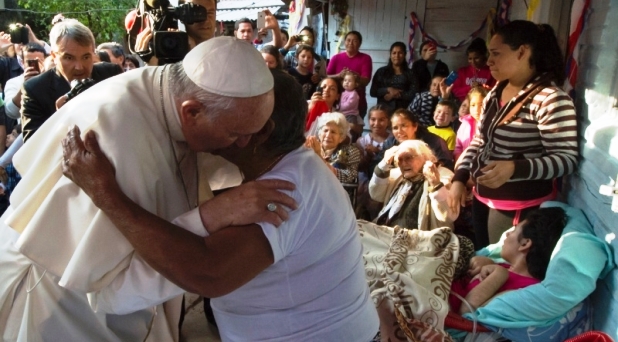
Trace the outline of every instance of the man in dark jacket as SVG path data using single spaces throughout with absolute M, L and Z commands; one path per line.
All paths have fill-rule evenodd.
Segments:
M 93 58 L 95 46 L 95 42 L 92 32 L 85 26 L 76 20 L 72 19 L 67 19 L 54 25 L 50 33 L 51 54 L 57 66 L 25 82 L 22 91 L 22 102 L 21 111 L 24 141 L 26 142 L 36 131 L 66 100 L 65 96 L 71 89 L 71 81 L 80 80 L 91 78 L 97 82 L 122 73 L 122 69 L 117 65 L 109 63 L 99 63 L 95 65 Z

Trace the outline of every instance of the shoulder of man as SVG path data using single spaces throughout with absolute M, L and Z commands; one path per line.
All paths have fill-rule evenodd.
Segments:
M 92 78 L 96 81 L 101 81 L 110 77 L 123 73 L 122 68 L 116 64 L 104 62 L 94 64 L 92 74 Z
M 23 82 L 23 87 L 27 90 L 38 90 L 35 88 L 43 87 L 48 88 L 51 81 L 52 83 L 54 79 L 57 78 L 60 80 L 64 80 L 61 76 L 56 73 L 56 68 L 51 69 L 46 71 Z

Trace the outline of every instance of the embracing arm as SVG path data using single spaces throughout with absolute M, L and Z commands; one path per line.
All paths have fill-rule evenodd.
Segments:
M 258 225 L 230 227 L 203 238 L 162 219 L 140 207 L 117 188 L 112 187 L 104 193 L 94 194 L 95 203 L 109 218 L 147 263 L 166 278 L 186 290 L 211 298 L 225 295 L 246 283 L 274 262 L 269 242 Z
M 230 292 L 243 285 L 273 263 L 274 259 L 269 243 L 259 226 L 253 224 L 246 226 L 243 217 L 247 218 L 251 215 L 242 215 L 251 204 L 230 208 L 236 210 L 238 216 L 226 226 L 233 226 L 219 230 L 209 228 L 210 235 L 204 238 L 160 218 L 142 208 L 123 193 L 115 179 L 113 167 L 99 148 L 93 132 L 87 132 L 85 145 L 79 137 L 79 129 L 73 128 L 63 142 L 64 156 L 63 173 L 84 190 L 92 199 L 95 205 L 101 209 L 127 239 L 138 253 L 149 265 L 168 279 L 184 289 L 209 297 L 221 296 Z M 220 196 L 225 197 L 224 203 L 229 202 L 229 197 L 239 195 L 236 189 Z M 204 222 L 204 215 L 216 215 L 200 207 L 199 213 Z M 249 220 L 249 222 L 272 221 L 268 218 L 263 217 Z M 282 206 L 295 207 L 295 203 L 282 204 Z M 267 215 L 279 215 L 278 212 L 268 212 Z M 262 203 L 263 212 L 267 212 L 265 203 Z M 246 189 L 259 182 L 251 182 Z M 222 201 L 216 197 L 208 201 Z M 213 209 L 220 210 L 220 206 L 214 205 Z M 256 189 L 258 193 L 265 193 Z

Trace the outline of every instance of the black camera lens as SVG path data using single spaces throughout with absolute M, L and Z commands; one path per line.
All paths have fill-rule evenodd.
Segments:
M 185 32 L 156 31 L 154 35 L 154 49 L 155 55 L 159 60 L 163 59 L 168 62 L 175 61 L 180 61 L 186 54 L 189 50 L 187 33 Z
M 177 48 L 178 46 L 178 40 L 173 36 L 166 36 L 165 39 L 162 39 L 161 44 L 163 49 L 168 50 L 173 50 Z

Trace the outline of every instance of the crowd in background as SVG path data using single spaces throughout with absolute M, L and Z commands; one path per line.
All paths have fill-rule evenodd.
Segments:
M 488 64 L 488 44 L 480 38 L 474 39 L 465 50 L 469 64 L 455 71 L 439 59 L 436 44 L 425 40 L 419 47 L 420 58 L 409 65 L 407 46 L 402 41 L 391 44 L 387 65 L 373 72 L 371 56 L 362 52 L 363 35 L 357 31 L 348 32 L 345 37 L 345 50 L 328 60 L 315 53 L 316 32 L 310 27 L 305 27 L 291 37 L 285 30 L 281 30 L 275 17 L 267 10 L 263 28 L 256 29 L 254 21 L 244 18 L 236 21 L 233 33 L 236 38 L 246 41 L 260 51 L 268 68 L 286 70 L 302 87 L 309 111 L 306 122 L 307 145 L 320 155 L 346 187 L 358 218 L 376 220 L 389 199 L 371 197 L 371 182 L 380 163 L 388 159 L 391 168 L 398 164 L 390 150 L 395 151 L 400 143 L 407 140 L 420 140 L 426 143 L 436 160 L 435 166 L 455 172 L 455 164 L 473 141 L 482 115 L 485 96 L 497 82 Z M 93 78 L 99 80 L 145 65 L 159 65 L 156 56 L 142 60 L 137 54 L 127 54 L 121 44 L 114 42 L 98 44 L 90 56 L 88 49 L 79 52 L 79 46 L 61 46 L 54 59 L 50 45 L 36 37 L 27 25 L 31 42 L 25 45 L 9 44 L 8 34 L 2 34 L 3 67 L 1 83 L 4 103 L 2 110 L 5 131 L 0 132 L 1 140 L 16 133 L 17 137 L 5 144 L 15 144 L 0 160 L 11 176 L 2 178 L 4 207 L 19 176 L 10 166 L 12 155 L 56 109 L 60 108 L 72 95 L 70 91 L 78 79 Z M 23 83 L 48 70 L 57 70 L 66 81 L 52 94 L 22 94 L 30 88 Z M 472 215 L 469 204 L 457 221 L 457 231 L 474 239 Z M 187 28 L 192 46 L 204 40 L 214 28 L 198 23 Z M 152 31 L 147 27 L 138 36 L 133 51 L 143 50 L 152 41 Z M 74 54 L 73 58 L 88 58 L 88 62 L 69 65 L 64 57 L 56 58 L 65 53 Z M 467 182 L 467 199 L 462 204 L 471 203 L 472 182 Z M 375 98 L 378 105 L 367 107 L 367 95 Z M 476 247 L 481 247 L 490 241 L 483 237 Z M 407 222 L 407 227 L 416 227 L 417 219 Z M 274 38 L 269 42 L 263 42 L 268 33 Z M 463 158 L 457 166 L 468 168 Z
M 574 172 L 577 165 L 577 127 L 572 100 L 560 88 L 565 76 L 561 55 L 552 27 L 518 20 L 499 29 L 489 43 L 476 37 L 466 49 L 468 64 L 451 74 L 452 68 L 438 59 L 436 45 L 427 40 L 419 47 L 420 59 L 408 65 L 406 44 L 397 41 L 391 45 L 387 65 L 373 72 L 371 56 L 362 52 L 363 35 L 357 30 L 345 34 L 345 50 L 327 60 L 315 53 L 316 31 L 306 26 L 296 35 L 287 35 L 270 12 L 266 11 L 264 28 L 257 29 L 252 21 L 245 18 L 235 22 L 234 36 L 259 50 L 268 68 L 291 75 L 302 89 L 305 136 L 304 147 L 319 156 L 328 169 L 337 179 L 348 196 L 339 206 L 348 209 L 352 206 L 357 217 L 383 225 L 428 230 L 445 226 L 472 240 L 476 249 L 495 243 L 506 230 L 521 223 L 545 201 L 556 198 L 559 177 Z M 42 41 L 29 29 L 30 43 L 22 45 L 11 44 L 9 35 L 0 31 L 0 85 L 3 91 L 0 119 L 0 141 L 6 150 L 0 159 L 0 174 L 3 210 L 7 208 L 9 195 L 21 178 L 11 164 L 13 154 L 32 139 L 36 142 L 37 131 L 56 111 L 88 87 L 88 82 L 96 83 L 143 66 L 161 64 L 155 56 L 127 54 L 121 43 L 109 42 L 96 45 L 91 31 L 73 19 L 61 19 L 51 30 L 49 43 Z M 212 20 L 187 26 L 191 49 L 211 37 L 214 29 Z M 137 37 L 133 51 L 142 51 L 148 47 L 154 34 L 146 27 Z M 368 108 L 367 95 L 376 98 L 377 104 Z M 262 41 L 269 30 L 273 42 Z M 251 75 L 241 75 L 252 82 Z

